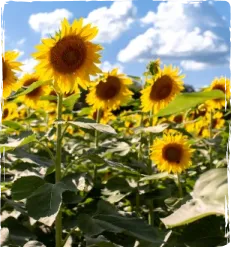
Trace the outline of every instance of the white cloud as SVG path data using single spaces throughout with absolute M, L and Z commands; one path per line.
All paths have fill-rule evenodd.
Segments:
M 27 39 L 23 38 L 16 42 L 17 45 L 20 46 L 24 44 L 26 40 Z
M 196 3 L 192 3 L 194 7 L 199 7 L 200 6 L 200 2 L 194 2 Z
M 206 68 L 210 66 L 202 62 L 198 62 L 191 60 L 182 60 L 184 61 L 180 61 L 182 62 L 180 63 L 182 67 L 186 70 L 201 70 Z
M 118 68 L 118 70 L 121 74 L 122 72 L 123 74 L 124 68 L 120 63 L 111 64 L 109 61 L 105 61 L 100 65 L 100 69 L 101 68 L 103 72 L 107 72 L 110 71 L 115 68 Z
M 20 50 L 16 48 L 14 49 L 13 50 L 13 51 L 18 52 L 19 52 L 19 57 L 22 57 L 23 56 L 25 52 Z
M 160 3 L 156 13 L 150 11 L 140 21 L 143 26 L 147 25 L 151 26 L 142 34 L 131 40 L 125 48 L 120 51 L 117 58 L 120 62 L 141 61 L 147 61 L 153 58 L 159 57 L 166 60 L 183 61 L 184 66 L 202 69 L 212 62 L 218 64 L 224 62 L 224 60 L 229 53 L 229 43 L 227 37 L 229 30 L 225 25 L 221 17 L 214 10 L 213 6 L 206 3 L 199 6 L 195 6 L 190 4 L 174 3 L 168 2 L 166 3 Z
M 92 23 L 99 28 L 99 33 L 94 41 L 101 43 L 110 43 L 120 37 L 122 33 L 128 30 L 135 20 L 136 8 L 131 1 L 120 1 L 118 2 L 114 2 L 109 8 L 103 7 L 96 9 L 89 13 L 89 14 L 86 18 L 85 23 Z
M 57 9 L 52 12 L 48 13 L 48 12 L 32 14 L 29 18 L 29 24 L 34 31 L 39 32 L 41 33 L 43 37 L 53 33 L 60 27 L 60 22 L 65 18 L 69 19 L 72 18 L 73 14 L 69 11 L 66 9 Z
M 21 68 L 22 72 L 20 72 L 17 74 L 20 78 L 21 77 L 26 73 L 32 73 L 34 72 L 34 68 L 37 64 L 38 63 L 35 59 L 31 58 L 29 58 L 22 61 L 23 64 Z

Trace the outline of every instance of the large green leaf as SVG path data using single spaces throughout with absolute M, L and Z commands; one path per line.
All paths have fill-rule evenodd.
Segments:
M 227 168 L 221 168 L 219 169 L 213 169 L 202 174 L 196 183 L 192 195 L 193 199 L 183 205 L 171 215 L 165 218 L 161 219 L 166 227 L 170 228 L 183 225 L 188 224 L 204 217 L 211 215 L 221 215 L 225 216 L 225 198 L 228 198 L 228 191 L 227 172 Z
M 23 91 L 18 94 L 16 94 L 10 97 L 10 98 L 14 98 L 25 95 L 31 92 L 41 86 L 46 85 L 50 85 L 52 82 L 52 80 L 48 80 L 46 81 L 38 81 L 31 84 L 27 89 Z
M 169 127 L 169 124 L 168 124 L 164 123 L 166 124 L 161 124 L 156 126 L 148 127 L 140 127 L 134 128 L 134 133 L 137 134 L 142 133 L 140 132 L 149 133 L 160 133 L 162 132 Z
M 27 177 L 22 177 L 18 179 L 13 183 L 12 188 L 12 198 L 15 200 L 20 200 L 24 199 L 28 197 L 41 186 L 46 182 L 41 178 L 37 176 L 25 176 Z
M 74 106 L 76 102 L 80 96 L 79 92 L 78 94 L 74 94 L 70 96 L 65 99 L 64 98 L 63 105 L 66 109 L 67 109 L 72 111 Z
M 161 110 L 157 113 L 157 116 L 166 116 L 181 112 L 187 110 L 205 102 L 205 101 L 213 99 L 225 99 L 225 95 L 222 91 L 218 90 L 212 90 L 214 91 L 202 92 L 184 93 L 179 95 L 165 108 Z
M 0 153 L 3 153 L 5 150 L 5 152 L 10 150 L 14 150 L 15 148 L 20 147 L 22 146 L 30 143 L 36 141 L 36 135 L 34 134 L 32 135 L 31 135 L 22 139 L 23 140 L 16 140 L 6 144 L 2 144 L 0 147 Z
M 111 126 L 97 123 L 90 122 L 74 121 L 69 121 L 68 123 L 71 125 L 77 126 L 81 128 L 89 129 L 93 129 L 101 132 L 112 134 L 116 134 L 116 132 Z
M 24 130 L 24 127 L 18 123 L 14 121 L 3 121 L 2 124 L 7 127 L 15 130 Z
M 30 216 L 36 220 L 47 217 L 53 217 L 54 221 L 56 216 L 60 208 L 62 201 L 62 194 L 65 190 L 66 192 L 65 185 L 62 183 L 54 184 L 46 183 L 37 189 L 27 200 L 26 207 L 28 211 L 29 216 Z
M 165 225 L 167 228 L 171 228 L 179 226 L 186 225 L 195 221 L 211 215 L 220 215 L 225 216 L 226 212 L 224 205 L 217 203 L 211 203 L 205 202 L 199 199 L 194 199 L 196 200 L 191 200 L 185 204 L 184 204 L 177 210 L 172 214 L 165 218 L 160 219 Z
M 215 168 L 217 169 L 212 169 L 204 173 L 200 176 L 196 182 L 192 193 L 193 197 L 198 199 L 199 198 L 208 202 L 217 202 L 224 205 L 229 205 L 228 177 L 229 169 L 227 168 Z

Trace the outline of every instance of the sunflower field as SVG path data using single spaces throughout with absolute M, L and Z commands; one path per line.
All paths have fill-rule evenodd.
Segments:
M 216 76 L 208 87 L 195 91 L 184 83 L 184 76 L 177 67 L 165 65 L 159 58 L 148 63 L 142 77 L 122 74 L 117 68 L 110 71 L 100 71 L 99 66 L 103 50 L 102 46 L 92 42 L 99 30 L 93 24 L 83 25 L 83 19 L 75 20 L 71 25 L 65 18 L 61 24 L 60 30 L 50 37 L 42 39 L 32 56 L 38 62 L 34 73 L 17 78 L 17 71 L 21 70 L 22 64 L 17 61 L 18 53 L 14 51 L 6 51 L 2 56 L 2 76 L 3 80 L 2 111 L 0 138 L 1 166 L 1 246 L 12 247 L 189 247 L 225 246 L 229 241 L 228 214 L 227 209 L 228 197 L 227 166 L 229 154 L 227 147 L 229 135 L 230 108 L 230 79 Z

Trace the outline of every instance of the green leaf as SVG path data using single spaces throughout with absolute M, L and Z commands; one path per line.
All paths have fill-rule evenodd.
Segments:
M 191 200 L 182 206 L 172 214 L 165 218 L 162 218 L 161 220 L 167 228 L 171 228 L 179 226 L 186 225 L 202 218 L 212 215 L 220 215 L 225 216 L 226 212 L 224 205 L 217 203 L 212 203 L 204 202 L 199 199 L 195 199 L 197 200 Z
M 41 86 L 46 85 L 50 85 L 52 82 L 52 80 L 48 80 L 46 81 L 38 81 L 31 84 L 27 89 L 20 93 L 12 96 L 11 95 L 10 99 L 13 98 L 14 98 L 25 95 L 31 92 Z
M 98 225 L 96 221 L 91 217 L 87 214 L 80 214 L 77 218 L 77 223 L 81 231 L 82 231 L 86 234 L 85 235 L 90 237 L 91 236 L 97 235 L 103 232 L 105 230 L 99 225 Z
M 65 187 L 63 183 L 54 184 L 46 183 L 37 189 L 27 200 L 26 207 L 28 211 L 29 216 L 30 216 L 36 220 L 38 220 L 45 217 L 52 217 L 54 222 L 56 215 L 57 214 L 60 208 L 62 201 L 62 194 L 65 190 L 66 191 Z
M 144 221 L 138 218 L 130 217 L 126 217 L 119 215 L 98 215 L 94 218 L 115 227 L 128 234 L 138 239 L 154 243 L 159 242 L 161 243 L 159 231 L 153 227 L 149 225 Z
M 135 134 L 138 134 L 142 132 L 149 133 L 160 133 L 162 132 L 169 127 L 169 124 L 160 124 L 160 125 L 149 127 L 138 127 L 133 129 Z
M 5 152 L 10 150 L 14 150 L 15 148 L 20 147 L 24 145 L 29 144 L 29 143 L 37 141 L 36 139 L 36 135 L 34 134 L 32 135 L 31 135 L 19 141 L 16 140 L 6 144 L 2 144 L 0 147 L 0 153 L 3 153 L 5 150 Z
M 22 130 L 25 128 L 23 126 L 18 123 L 14 121 L 3 121 L 2 124 L 7 127 L 15 130 Z
M 89 129 L 93 129 L 104 133 L 114 134 L 118 134 L 116 132 L 111 126 L 97 123 L 93 123 L 77 121 L 69 121 L 68 124 L 80 127 L 81 128 Z
M 46 247 L 44 244 L 38 241 L 33 240 L 28 242 L 22 247 Z
M 80 95 L 79 93 L 77 94 L 75 94 L 70 96 L 63 100 L 63 106 L 67 109 L 72 111 L 75 104 L 78 99 L 79 99 Z
M 141 183 L 143 181 L 147 181 L 156 180 L 168 178 L 173 178 L 174 176 L 169 174 L 168 172 L 165 172 L 161 173 L 155 174 L 148 176 L 146 176 L 140 179 Z
M 204 200 L 208 202 L 217 202 L 223 205 L 229 205 L 231 196 L 229 198 L 229 194 L 230 190 L 229 191 L 228 177 L 229 169 L 227 168 L 215 168 L 217 169 L 212 169 L 203 173 L 198 179 L 195 184 L 192 195 L 195 198 Z
M 138 81 L 142 81 L 142 79 L 140 78 L 141 77 L 130 75 L 127 76 L 133 79 Z
M 15 200 L 20 200 L 24 199 L 28 197 L 41 186 L 45 184 L 45 182 L 42 178 L 35 176 L 25 176 L 27 177 L 22 177 L 18 179 L 13 183 L 12 188 L 12 198 Z
M 218 169 L 213 169 L 202 174 L 196 182 L 192 195 L 193 199 L 183 205 L 171 215 L 165 218 L 161 219 L 166 227 L 170 228 L 187 224 L 191 223 L 197 220 L 205 217 L 211 215 L 221 215 L 225 216 L 225 198 L 228 198 L 227 168 L 222 168 Z
M 202 92 L 184 93 L 179 95 L 165 108 L 159 111 L 156 116 L 160 117 L 161 116 L 166 116 L 182 112 L 183 111 L 187 110 L 205 102 L 205 101 L 213 99 L 225 99 L 225 95 L 222 91 L 218 90 L 212 90 L 214 91 Z
M 46 100 L 53 101 L 57 101 L 57 96 L 49 95 L 45 96 L 41 96 L 40 99 L 41 100 Z

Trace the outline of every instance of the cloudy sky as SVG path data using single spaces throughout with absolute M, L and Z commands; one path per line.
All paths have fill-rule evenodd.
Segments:
M 36 62 L 29 55 L 35 51 L 34 46 L 39 44 L 41 37 L 46 37 L 58 28 L 61 20 L 65 17 L 70 21 L 76 18 L 84 17 L 88 21 L 99 27 L 99 33 L 95 41 L 104 46 L 101 68 L 106 71 L 114 67 L 118 67 L 127 74 L 140 76 L 144 71 L 147 63 L 152 59 L 160 57 L 164 64 L 173 64 L 179 66 L 186 75 L 185 82 L 198 88 L 209 84 L 215 76 L 230 76 L 229 61 L 230 54 L 229 42 L 230 34 L 229 30 L 230 8 L 228 2 L 205 1 L 200 3 L 176 3 L 176 1 L 162 2 L 147 0 L 139 0 L 135 1 L 127 0 L 122 0 L 115 2 L 111 1 L 39 2 L 8 2 L 3 8 L 3 19 L 5 27 L 5 49 L 18 49 L 21 53 L 20 59 L 24 64 L 24 71 L 31 72 Z

